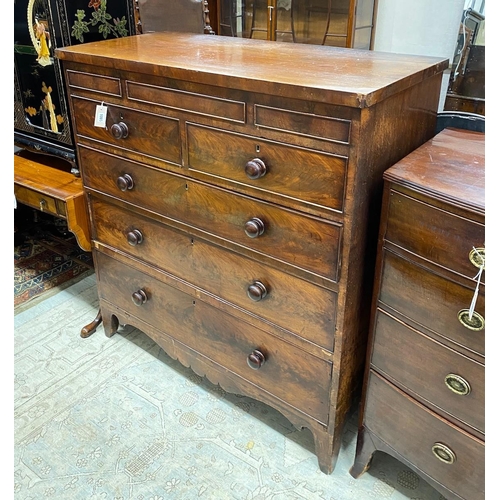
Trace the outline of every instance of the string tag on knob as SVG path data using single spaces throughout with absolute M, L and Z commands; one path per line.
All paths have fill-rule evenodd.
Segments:
M 106 128 L 107 106 L 105 106 L 103 101 L 101 104 L 96 106 L 95 118 L 94 125 L 95 127 Z
M 479 289 L 482 273 L 484 269 L 485 265 L 485 259 L 481 253 L 477 251 L 475 247 L 472 247 L 475 253 L 479 260 L 480 264 L 479 270 L 473 280 L 477 280 L 475 291 L 469 308 L 468 316 L 469 320 L 471 320 L 475 307 L 479 291 Z

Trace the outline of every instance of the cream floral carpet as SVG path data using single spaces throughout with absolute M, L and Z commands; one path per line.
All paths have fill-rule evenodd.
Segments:
M 80 328 L 94 319 L 98 306 L 94 274 L 14 316 L 15 377 L 14 400 L 14 500 L 166 500 L 170 499 L 253 500 L 344 500 L 385 499 L 439 500 L 443 498 L 415 474 L 390 457 L 380 452 L 375 455 L 371 469 L 356 481 L 348 474 L 355 453 L 356 419 L 353 415 L 344 435 L 343 446 L 334 474 L 327 476 L 319 472 L 310 431 L 298 431 L 276 411 L 252 399 L 226 393 L 170 358 L 141 331 L 128 327 L 111 338 L 106 338 L 101 326 L 89 339 L 79 338 Z

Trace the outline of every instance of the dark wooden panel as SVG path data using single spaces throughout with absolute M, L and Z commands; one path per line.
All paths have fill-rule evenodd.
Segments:
M 170 218 L 198 228 L 220 238 L 230 240 L 238 246 L 243 246 L 298 267 L 318 274 L 332 280 L 337 280 L 338 259 L 340 244 L 341 226 L 329 223 L 247 197 L 242 196 L 176 175 L 151 168 L 114 156 L 101 154 L 85 148 L 80 148 L 80 158 L 87 164 L 92 164 L 94 168 L 84 171 L 84 182 L 87 187 L 112 195 L 132 204 L 139 205 Z M 265 228 L 262 235 L 254 238 L 248 237 L 245 232 L 245 224 L 253 218 L 260 218 Z M 134 183 L 133 189 L 123 192 L 116 186 L 117 179 L 125 174 L 131 175 Z
M 215 362 L 288 403 L 323 422 L 327 421 L 329 402 L 329 388 L 331 373 L 331 364 L 294 347 L 240 320 L 227 315 L 188 295 L 168 286 L 152 277 L 125 265 L 96 251 L 96 262 L 99 269 L 98 285 L 100 298 L 110 302 L 129 312 L 191 348 L 201 352 Z M 254 370 L 247 365 L 247 358 L 256 348 L 265 355 L 266 360 L 260 369 Z M 143 289 L 148 301 L 138 307 L 132 303 L 132 293 Z
M 255 105 L 254 118 L 254 124 L 259 127 L 275 129 L 321 139 L 349 144 L 350 140 L 350 128 L 351 122 L 348 120 L 342 120 L 332 117 L 320 116 L 309 113 L 300 113 L 282 109 L 259 105 Z
M 305 338 L 333 352 L 336 306 L 336 294 L 280 271 L 181 232 L 93 197 L 91 201 L 92 216 L 97 240 L 139 258 L 228 301 L 249 312 Z M 253 301 L 247 295 L 248 287 L 257 281 L 264 285 L 268 293 L 261 300 Z M 143 241 L 135 245 L 128 244 L 127 234 L 134 231 L 139 231 Z M 310 305 L 306 308 L 302 307 L 305 299 Z M 131 241 L 135 243 L 136 232 Z
M 368 428 L 418 468 L 451 490 L 459 492 L 462 498 L 470 500 L 479 500 L 484 498 L 485 449 L 482 442 L 442 419 L 419 404 L 372 372 L 368 380 L 368 389 L 365 407 L 365 420 Z M 456 455 L 456 462 L 447 465 L 434 456 L 431 448 L 437 443 L 442 443 L 449 447 Z
M 84 99 L 73 96 L 72 101 L 76 127 L 76 133 L 79 138 L 84 137 L 99 141 L 112 146 L 142 154 L 146 156 L 167 161 L 180 166 L 181 162 L 181 150 L 179 124 L 179 120 L 113 105 L 107 105 L 106 128 L 94 126 L 96 109 L 101 102 Z M 115 138 L 112 132 L 112 126 L 123 122 L 127 129 L 127 135 L 122 138 Z
M 373 367 L 389 376 L 405 390 L 410 390 L 463 422 L 483 432 L 485 431 L 485 373 L 484 366 L 442 345 L 378 309 L 375 324 L 376 332 L 371 361 Z M 451 391 L 445 383 L 445 379 L 449 374 L 461 376 L 470 386 L 470 394 L 461 395 Z
M 485 351 L 485 330 L 473 331 L 467 328 L 460 323 L 457 316 L 460 310 L 469 309 L 474 294 L 473 281 L 470 289 L 448 280 L 396 255 L 386 249 L 383 253 L 383 270 L 379 295 L 379 300 L 420 325 L 466 348 L 483 355 Z M 484 319 L 485 307 L 484 289 L 481 285 L 475 309 Z
M 449 211 L 441 210 L 430 204 L 404 195 L 392 189 L 389 197 L 388 218 L 384 237 L 388 241 L 405 249 L 421 257 L 472 279 L 479 270 L 470 262 L 469 255 L 474 248 L 483 248 L 485 241 L 485 228 L 483 224 L 460 217 Z
M 172 108 L 211 117 L 219 118 L 240 123 L 245 123 L 246 119 L 246 109 L 245 102 L 232 101 L 227 99 L 223 99 L 208 95 L 205 95 L 168 88 L 142 84 L 136 82 L 126 81 L 127 99 L 163 106 L 167 108 Z
M 119 78 L 105 76 L 87 73 L 78 72 L 70 70 L 66 72 L 69 87 L 88 90 L 114 96 L 121 97 L 121 83 Z
M 189 168 L 201 171 L 218 177 L 222 177 L 250 187 L 259 191 L 270 191 L 286 198 L 296 199 L 338 211 L 342 211 L 345 193 L 347 158 L 242 135 L 187 123 L 188 159 Z M 246 164 L 256 158 L 264 163 L 265 168 L 263 177 L 251 180 L 246 173 Z

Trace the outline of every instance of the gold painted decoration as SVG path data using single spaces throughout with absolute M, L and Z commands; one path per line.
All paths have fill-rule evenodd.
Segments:
M 53 65 L 53 59 L 50 55 L 50 50 L 51 46 L 50 35 L 47 21 L 39 19 L 34 13 L 35 0 L 29 0 L 27 8 L 27 14 L 28 28 L 31 40 L 38 56 L 36 60 L 42 66 Z
M 59 114 L 56 115 L 55 110 L 55 104 L 53 103 L 51 95 L 52 91 L 52 87 L 45 84 L 45 82 L 42 82 L 42 91 L 45 95 L 41 102 L 39 110 L 38 110 L 31 106 L 25 108 L 25 112 L 32 117 L 41 112 L 44 116 L 48 114 L 48 121 L 44 118 L 43 122 L 44 124 L 44 128 L 51 130 L 53 132 L 59 132 L 59 125 L 64 124 L 64 117 Z

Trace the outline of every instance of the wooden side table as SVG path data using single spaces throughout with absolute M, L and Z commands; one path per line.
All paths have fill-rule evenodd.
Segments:
M 14 193 L 17 201 L 36 209 L 66 220 L 70 231 L 75 235 L 78 245 L 85 251 L 91 251 L 89 227 L 89 220 L 83 188 L 81 179 L 70 173 L 24 156 L 20 154 L 14 154 Z
M 91 251 L 90 230 L 90 224 L 86 202 L 81 178 L 77 177 L 71 173 L 57 168 L 56 163 L 62 160 L 54 157 L 37 155 L 22 150 L 14 155 L 14 192 L 17 202 L 24 204 L 33 208 L 66 220 L 69 229 L 74 235 L 79 246 L 85 251 Z M 82 338 L 86 338 L 93 333 L 101 322 L 101 315 L 100 310 L 95 319 L 89 324 L 83 327 L 80 334 Z

